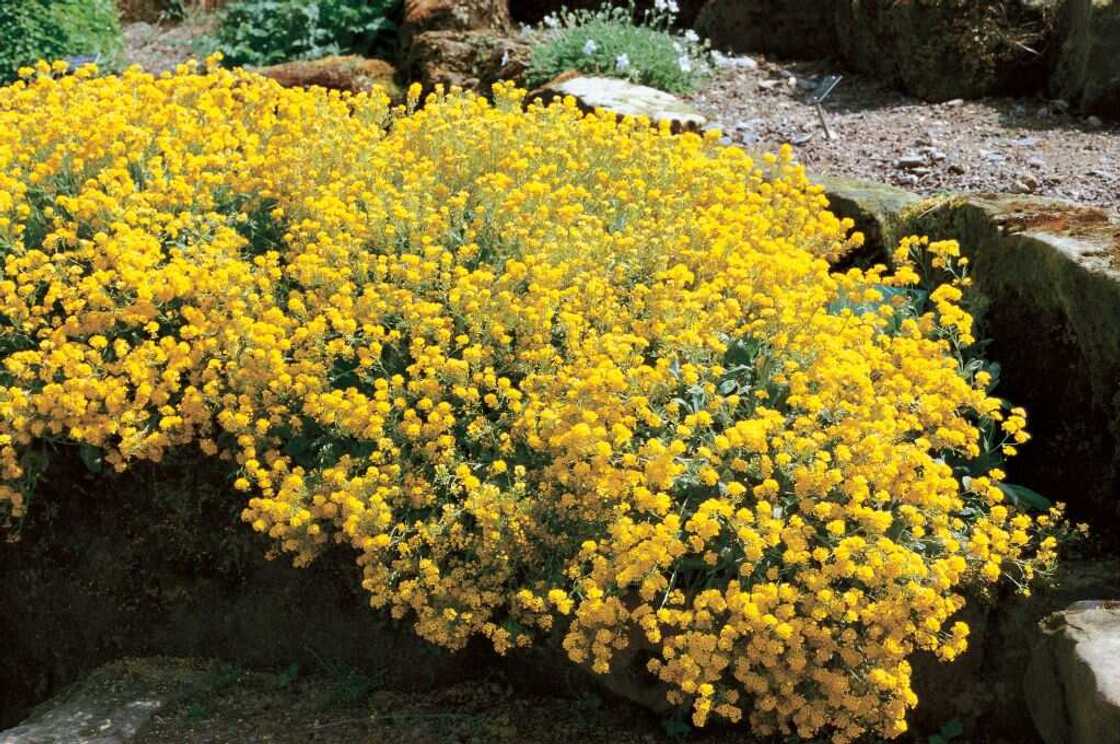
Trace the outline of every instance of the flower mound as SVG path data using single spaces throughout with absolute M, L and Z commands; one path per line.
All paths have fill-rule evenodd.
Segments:
M 1012 572 L 1018 581 L 1053 559 L 1050 517 L 1032 518 L 1004 505 L 998 470 L 965 479 L 949 463 L 979 457 L 983 422 L 1000 421 L 1008 441 L 1025 441 L 1021 411 L 1008 416 L 956 353 L 971 340 L 958 280 L 939 287 L 919 314 L 907 299 L 920 278 L 908 254 L 952 269 L 956 245 L 907 241 L 900 270 L 830 274 L 828 261 L 849 247 L 846 230 L 786 151 L 759 164 L 712 136 L 672 136 L 643 122 L 580 114 L 572 101 L 522 110 L 519 91 L 499 87 L 494 105 L 471 95 L 434 96 L 421 111 L 389 110 L 385 97 L 291 90 L 247 73 L 183 68 L 172 76 L 52 77 L 49 70 L 0 91 L 0 468 L 0 508 L 14 523 L 33 495 L 36 447 L 59 440 L 76 444 L 118 470 L 186 447 L 229 462 L 233 487 L 246 495 L 245 519 L 303 565 L 330 542 L 353 547 L 373 606 L 411 620 L 422 637 L 455 649 L 481 633 L 501 651 L 558 632 L 571 659 L 605 673 L 621 649 L 640 650 L 674 702 L 691 706 L 694 722 L 747 716 L 757 732 L 830 733 L 841 742 L 868 730 L 897 735 L 914 700 L 906 657 L 920 647 L 950 659 L 964 648 L 967 627 L 949 619 L 964 604 L 959 588 Z

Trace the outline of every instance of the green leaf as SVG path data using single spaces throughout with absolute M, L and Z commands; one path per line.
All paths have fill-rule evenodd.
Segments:
M 1053 502 L 1032 489 L 1019 485 L 1004 483 L 996 483 L 1003 493 L 1017 506 L 1034 511 L 1047 511 L 1053 506 Z
M 90 444 L 82 443 L 79 448 L 79 454 L 80 458 L 86 467 L 91 473 L 100 474 L 103 472 L 103 462 L 101 449 Z
M 964 727 L 960 720 L 954 719 L 943 725 L 940 734 L 947 739 L 951 739 L 963 735 L 964 731 Z

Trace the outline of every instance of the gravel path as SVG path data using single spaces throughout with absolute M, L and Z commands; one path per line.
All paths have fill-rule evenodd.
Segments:
M 123 29 L 125 45 L 125 61 L 127 65 L 139 65 L 149 72 L 158 73 L 170 70 L 191 58 L 198 58 L 202 56 L 196 48 L 196 40 L 212 29 L 217 16 L 194 11 L 181 23 L 155 24 L 140 22 L 126 24 Z
M 834 140 L 827 139 L 809 97 L 822 76 L 838 72 L 821 63 L 776 64 L 762 59 L 726 58 L 706 86 L 690 98 L 695 106 L 723 129 L 732 141 L 753 149 L 770 150 L 785 142 L 794 143 L 799 159 L 813 172 L 887 182 L 924 195 L 956 191 L 994 191 L 1055 196 L 1120 212 L 1120 126 L 1069 114 L 1066 102 L 1040 99 L 991 99 L 930 104 L 898 93 L 860 76 L 845 76 L 823 105 Z

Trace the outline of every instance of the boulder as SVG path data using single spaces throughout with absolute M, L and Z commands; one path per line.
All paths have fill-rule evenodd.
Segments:
M 558 98 L 572 97 L 584 111 L 605 110 L 622 117 L 647 117 L 655 126 L 663 121 L 669 121 L 674 132 L 701 130 L 708 121 L 689 104 L 668 93 L 652 88 L 613 78 L 586 76 L 576 73 L 565 73 L 529 94 L 530 100 L 540 100 L 546 103 Z
M 747 52 L 763 52 L 791 58 L 812 58 L 833 56 L 836 42 L 833 19 L 834 0 L 710 0 L 702 7 L 696 22 L 697 31 L 709 38 L 714 48 L 742 53 Z
M 1116 0 L 1069 0 L 1062 15 L 1062 42 L 1055 71 L 1051 78 L 1051 93 L 1055 97 L 1074 103 L 1084 112 L 1120 118 L 1120 3 Z
M 1120 602 L 1080 602 L 1064 611 L 1051 615 L 1040 623 L 1041 637 L 1033 649 L 1030 666 L 1024 683 L 1030 714 L 1046 744 L 1120 744 Z
M 202 681 L 202 673 L 175 659 L 133 660 L 129 659 L 114 662 L 98 669 L 70 689 L 42 705 L 26 720 L 17 726 L 0 732 L 0 744 L 124 744 L 134 739 L 148 721 L 171 701 Z
M 511 26 L 508 0 L 405 0 L 403 20 L 401 28 L 407 38 L 429 31 L 473 31 L 484 30 L 496 32 L 507 32 Z
M 872 75 L 917 96 L 932 101 L 982 97 L 987 95 L 1032 93 L 1046 85 L 1048 46 L 1052 43 L 1062 0 L 914 0 L 905 3 L 894 0 L 839 0 L 834 3 L 837 46 L 843 62 L 856 71 Z
M 299 60 L 258 69 L 258 73 L 275 80 L 285 87 L 305 87 L 318 86 L 328 89 L 355 93 L 368 92 L 377 87 L 384 89 L 394 101 L 401 97 L 401 91 L 396 82 L 396 69 L 388 62 L 348 55 L 344 56 L 333 56 L 311 61 Z
M 942 662 L 922 651 L 911 658 L 914 686 L 920 702 L 909 718 L 915 731 L 935 733 L 948 721 L 962 722 L 970 741 L 998 741 L 1027 742 L 1037 740 L 1034 724 L 1023 712 L 1028 705 L 1022 682 L 1030 664 L 1032 648 L 1038 636 L 1038 622 L 1051 614 L 1087 598 L 1100 597 L 1120 600 L 1120 561 L 1113 559 L 1070 559 L 1061 563 L 1052 579 L 1037 586 L 1029 597 L 1018 595 L 1006 587 L 995 597 L 968 597 L 968 603 L 957 618 L 970 626 L 969 647 L 964 655 L 950 663 Z
M 429 90 L 438 84 L 476 90 L 487 95 L 493 83 L 502 80 L 522 81 L 530 59 L 531 46 L 523 40 L 486 31 L 430 31 L 417 35 L 412 41 L 407 64 L 413 78 Z
M 854 220 L 856 230 L 863 233 L 865 237 L 864 248 L 844 261 L 845 267 L 853 265 L 868 267 L 876 263 L 890 264 L 892 250 L 904 236 L 903 229 L 904 216 L 907 210 L 920 202 L 921 198 L 910 192 L 885 184 L 843 177 L 813 176 L 813 180 L 823 186 L 832 211 L 836 214 Z

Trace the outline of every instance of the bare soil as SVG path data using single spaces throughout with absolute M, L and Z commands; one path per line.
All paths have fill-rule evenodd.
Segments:
M 862 76 L 845 76 L 821 106 L 834 139 L 828 139 L 811 96 L 824 76 L 841 73 L 823 62 L 779 64 L 760 58 L 726 58 L 702 90 L 690 97 L 694 105 L 725 133 L 731 142 L 764 152 L 788 142 L 794 145 L 798 158 L 812 172 L 890 183 L 924 195 L 952 192 L 997 192 L 1046 195 L 1120 211 L 1120 126 L 1071 113 L 1067 102 L 1042 99 L 990 99 L 929 104 L 894 91 Z

